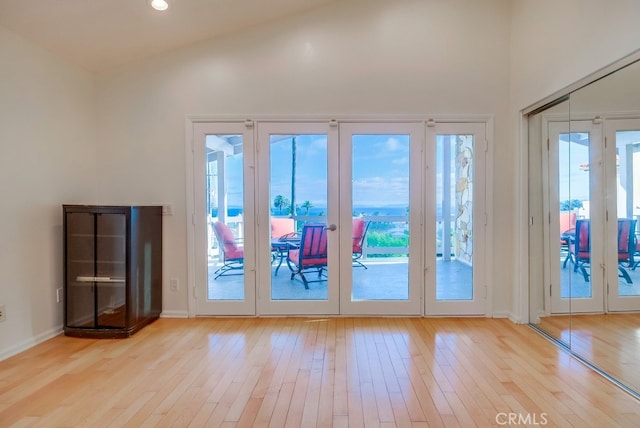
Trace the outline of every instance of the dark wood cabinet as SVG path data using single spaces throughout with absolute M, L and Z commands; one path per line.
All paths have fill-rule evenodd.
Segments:
M 64 223 L 64 333 L 69 336 L 103 338 L 128 337 L 160 316 L 162 301 L 162 206 L 103 206 L 63 205 Z

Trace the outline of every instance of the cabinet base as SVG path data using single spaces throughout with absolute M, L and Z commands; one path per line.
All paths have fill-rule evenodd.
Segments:
M 64 333 L 66 336 L 83 338 L 106 339 L 123 338 L 128 338 L 141 329 L 159 318 L 159 316 L 148 318 L 132 327 L 124 328 L 85 328 L 64 326 Z

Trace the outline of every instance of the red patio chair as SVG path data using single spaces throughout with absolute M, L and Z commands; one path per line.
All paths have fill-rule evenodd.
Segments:
M 633 268 L 635 264 L 633 260 L 633 256 L 636 248 L 635 238 L 636 220 L 632 219 L 618 219 L 618 269 L 620 273 L 619 277 L 623 277 L 628 284 L 632 284 L 632 281 L 623 264 L 625 264 L 629 267 Z
M 561 211 L 559 219 L 560 230 L 560 245 L 561 253 L 566 251 L 567 255 L 565 260 L 570 259 L 569 244 L 569 236 L 575 233 L 575 226 L 577 218 L 577 215 L 575 211 Z
M 326 275 L 322 275 L 326 272 L 327 262 L 327 230 L 325 224 L 306 224 L 303 228 L 299 248 L 288 250 L 287 263 L 292 272 L 291 277 L 292 281 L 296 275 L 300 275 L 306 289 L 310 289 L 308 285 L 311 282 L 320 282 L 326 280 Z M 310 271 L 314 271 L 318 273 L 318 279 L 313 281 L 308 280 L 304 274 Z
M 590 266 L 590 220 L 586 219 L 578 219 L 576 222 L 575 233 L 569 243 L 569 255 L 562 266 L 565 267 L 569 259 L 574 263 L 574 272 L 580 270 L 586 282 L 589 282 L 589 274 L 587 270 Z
M 223 265 L 214 272 L 214 279 L 215 279 L 223 275 L 238 275 L 243 274 L 243 247 L 239 245 L 230 228 L 224 223 L 218 221 L 214 223 L 214 232 L 223 256 Z M 230 273 L 234 271 L 238 270 L 242 271 L 238 273 Z
M 370 222 L 366 221 L 361 218 L 354 218 L 353 221 L 352 246 L 352 259 L 354 267 L 362 267 L 366 269 L 368 268 L 361 262 L 363 245 L 365 240 L 367 230 Z
M 271 217 L 271 240 L 272 264 L 278 263 L 274 272 L 274 276 L 277 276 L 279 270 L 284 260 L 286 260 L 288 251 L 291 248 L 296 248 L 300 239 L 299 235 L 295 230 L 295 219 L 288 217 Z
M 295 233 L 295 219 L 288 217 L 271 217 L 271 236 L 272 240 L 279 239 L 283 238 Z

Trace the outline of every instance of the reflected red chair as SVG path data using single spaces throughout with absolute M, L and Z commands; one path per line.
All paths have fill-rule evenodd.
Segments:
M 629 267 L 633 268 L 635 264 L 633 260 L 633 256 L 636 248 L 635 238 L 636 220 L 632 219 L 618 219 L 618 269 L 620 273 L 619 277 L 623 277 L 628 284 L 632 284 L 632 281 L 624 266 L 625 264 Z
M 242 245 L 239 245 L 230 228 L 225 224 L 219 221 L 216 221 L 213 226 L 215 235 L 219 245 L 220 250 L 223 256 L 223 265 L 214 272 L 214 279 L 215 279 L 223 275 L 238 275 L 243 274 L 243 258 L 244 254 Z M 238 270 L 242 271 L 238 273 L 230 273 L 234 271 Z
M 574 264 L 574 272 L 580 270 L 586 282 L 589 282 L 589 274 L 587 270 L 590 266 L 590 221 L 587 219 L 578 219 L 576 222 L 575 233 L 569 241 L 569 254 L 563 264 L 564 268 L 570 259 Z
M 575 233 L 575 228 L 577 217 L 576 211 L 561 211 L 559 216 L 560 234 L 560 241 L 561 251 L 569 251 L 569 241 L 568 236 Z
M 366 235 L 370 222 L 366 221 L 361 218 L 354 218 L 353 221 L 352 246 L 352 259 L 354 267 L 362 267 L 366 269 L 368 267 L 364 265 L 361 260 L 363 253 L 362 253 Z
M 636 220 L 628 219 L 618 219 L 617 247 L 619 276 L 625 279 L 628 284 L 633 283 L 624 265 L 625 264 L 629 267 L 634 267 L 633 256 L 636 247 L 635 236 Z M 570 255 L 571 259 L 574 263 L 574 272 L 581 271 L 585 281 L 589 281 L 589 274 L 587 270 L 590 266 L 590 224 L 589 220 L 578 219 L 576 223 L 576 229 L 573 241 L 569 243 Z M 567 260 L 565 260 L 563 267 L 566 266 Z
M 327 255 L 327 229 L 325 224 L 308 224 L 303 226 L 299 248 L 288 250 L 287 263 L 292 272 L 291 277 L 292 281 L 296 275 L 300 276 L 306 289 L 309 289 L 308 284 L 312 282 L 320 282 L 326 280 Z M 310 271 L 318 272 L 318 280 L 309 281 L 304 274 Z

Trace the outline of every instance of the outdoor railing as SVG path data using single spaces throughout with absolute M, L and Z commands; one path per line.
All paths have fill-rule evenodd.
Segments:
M 363 248 L 363 258 L 406 257 L 409 253 L 409 229 L 407 216 L 396 216 L 375 215 L 361 217 L 365 220 L 370 222 Z M 439 217 L 436 224 L 436 252 L 440 257 L 447 251 L 451 252 L 453 245 L 453 238 L 449 231 L 454 230 L 453 221 L 449 228 L 444 227 L 443 220 Z M 235 236 L 241 241 L 244 236 L 244 220 L 242 215 L 225 218 L 225 222 L 233 231 Z M 212 226 L 217 219 L 209 217 L 209 255 L 213 257 L 218 256 L 217 243 L 214 237 Z M 326 216 L 312 216 L 300 215 L 294 217 L 299 227 L 306 223 L 326 223 Z M 446 250 L 442 238 L 448 232 L 450 240 Z

